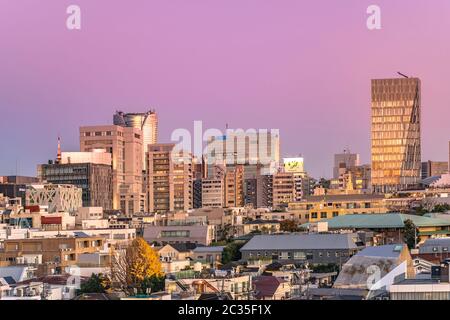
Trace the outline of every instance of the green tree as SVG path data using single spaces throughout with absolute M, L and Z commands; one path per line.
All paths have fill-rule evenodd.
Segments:
M 158 276 L 154 275 L 150 277 L 146 277 L 141 283 L 141 287 L 139 291 L 143 293 L 147 293 L 147 289 L 150 289 L 150 292 L 156 292 L 164 290 L 165 286 L 165 277 L 163 276 Z
M 241 254 L 240 249 L 244 244 L 245 243 L 235 242 L 230 242 L 225 246 L 223 251 L 222 254 L 222 263 L 224 264 L 228 263 L 232 261 L 237 261 L 241 259 Z
M 450 205 L 448 204 L 438 204 L 435 206 L 434 207 L 432 211 L 434 213 L 442 213 L 450 210 Z
M 297 223 L 293 220 L 289 219 L 288 220 L 284 220 L 280 222 L 280 229 L 281 231 L 290 232 L 298 232 L 299 230 Z
M 109 278 L 102 274 L 92 274 L 90 278 L 84 283 L 83 282 L 80 286 L 79 294 L 87 293 L 106 293 L 110 288 L 110 282 Z
M 416 244 L 416 243 L 420 242 L 420 238 L 417 236 L 418 232 L 417 228 L 413 222 L 413 221 L 409 219 L 404 222 L 403 239 L 404 241 L 407 245 L 409 249 L 415 248 Z

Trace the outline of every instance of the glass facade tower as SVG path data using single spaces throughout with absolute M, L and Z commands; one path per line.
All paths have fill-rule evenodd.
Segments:
M 417 187 L 421 174 L 421 134 L 420 130 L 421 114 L 421 83 L 419 78 L 399 78 L 397 79 L 384 79 L 372 80 L 371 131 L 371 155 L 372 165 L 371 176 L 373 192 L 378 193 L 389 193 Z

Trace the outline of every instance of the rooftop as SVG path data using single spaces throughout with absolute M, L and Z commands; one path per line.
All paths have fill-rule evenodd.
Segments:
M 356 238 L 356 234 L 289 234 L 287 235 L 256 235 L 247 243 L 241 248 L 241 251 L 258 250 L 294 250 L 317 249 L 358 249 L 353 239 Z
M 331 219 L 321 220 L 321 222 L 328 222 L 328 228 L 331 229 L 361 229 L 365 228 L 372 229 L 392 228 L 399 229 L 404 228 L 404 224 L 406 220 L 410 220 L 418 227 L 450 226 L 450 221 L 448 221 L 441 219 L 412 215 L 396 213 L 388 213 L 386 214 L 351 214 L 339 216 Z M 306 228 L 311 224 L 307 222 L 300 227 Z

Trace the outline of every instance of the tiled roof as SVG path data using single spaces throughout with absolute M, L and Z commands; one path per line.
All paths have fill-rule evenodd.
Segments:
M 253 283 L 255 290 L 255 295 L 257 298 L 268 297 L 272 297 L 275 293 L 278 288 L 282 283 L 288 282 L 282 279 L 281 279 L 274 276 L 259 276 L 253 278 Z

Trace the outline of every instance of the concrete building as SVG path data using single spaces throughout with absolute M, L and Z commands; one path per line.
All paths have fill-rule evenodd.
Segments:
M 9 263 L 11 265 L 21 264 L 24 259 L 31 261 L 33 260 L 42 265 L 47 265 L 47 268 L 58 270 L 66 266 L 75 265 L 78 263 L 79 256 L 83 254 L 95 253 L 103 249 L 104 243 L 104 239 L 100 237 L 91 237 L 83 234 L 83 236 L 67 237 L 63 237 L 24 239 L 5 240 L 0 251 L 0 261 Z
M 360 161 L 359 157 L 360 158 L 359 154 L 349 152 L 351 151 L 347 149 L 345 149 L 343 153 L 335 154 L 334 156 L 333 179 L 338 179 L 341 175 L 345 174 L 348 169 L 352 167 L 356 167 L 360 165 L 359 161 Z
M 272 131 L 264 130 L 259 131 L 227 130 L 226 134 L 222 136 L 212 136 L 208 138 L 207 149 L 208 177 L 211 175 L 214 165 L 224 165 L 228 167 L 233 167 L 237 165 L 243 165 L 247 175 L 260 170 L 262 174 L 273 174 L 280 163 L 280 137 L 277 130 Z
M 244 206 L 244 166 L 239 165 L 233 168 L 227 169 L 225 175 L 225 207 L 240 207 Z
M 144 145 L 142 131 L 138 128 L 113 125 L 106 126 L 88 126 L 80 127 L 80 151 L 85 152 L 89 152 L 98 149 L 104 149 L 112 155 L 112 163 L 113 209 L 120 210 L 127 215 L 131 215 L 138 212 L 146 212 L 145 192 L 143 192 L 143 186 L 142 165 L 144 161 L 142 157 Z
M 273 206 L 273 175 L 258 175 L 256 179 L 257 179 L 257 204 L 256 208 L 272 208 Z
M 300 234 L 278 235 L 256 235 L 240 249 L 242 255 L 242 259 L 248 261 L 257 260 L 286 261 L 301 262 L 313 264 L 327 264 L 331 263 L 338 264 L 343 264 L 352 256 L 357 252 L 358 248 L 357 242 L 359 242 L 358 235 L 348 233 L 346 234 Z
M 342 195 L 307 196 L 300 202 L 289 204 L 289 210 L 293 210 L 308 211 L 309 215 L 308 218 L 310 222 L 316 222 L 321 220 L 349 214 L 377 214 L 389 212 L 385 202 L 385 198 L 383 195 L 369 194 L 351 194 L 347 195 Z
M 264 234 L 269 234 L 276 233 L 280 231 L 280 221 L 276 220 L 266 220 L 258 219 L 256 220 L 248 221 L 243 224 L 243 230 L 244 234 L 248 234 L 254 232 L 260 232 Z
M 113 209 L 113 175 L 111 165 L 92 163 L 67 163 L 63 164 L 44 164 L 38 166 L 38 175 L 41 181 L 56 184 L 63 184 L 75 186 L 82 189 L 82 205 L 87 207 L 94 206 L 99 206 L 107 210 Z
M 147 160 L 148 164 L 147 177 L 148 207 L 150 212 L 155 213 L 161 213 L 183 211 L 191 210 L 193 206 L 193 188 L 192 165 L 192 155 L 188 153 L 180 154 L 175 154 L 175 144 L 155 144 L 148 146 Z
M 273 194 L 272 196 L 273 208 L 278 209 L 287 208 L 288 204 L 296 200 L 295 183 L 293 173 L 287 172 L 289 173 L 281 172 L 273 175 L 273 181 L 272 188 Z
M 156 225 L 152 226 L 146 226 L 144 229 L 144 233 L 143 238 L 150 243 L 166 244 L 181 243 L 192 243 L 206 245 L 210 245 L 216 238 L 216 228 L 214 225 L 198 224 L 187 224 L 185 225 L 176 225 L 160 226 Z
M 422 162 L 421 167 L 421 179 L 425 179 L 429 177 L 439 176 L 441 175 L 449 172 L 449 163 L 445 161 L 430 161 L 430 160 L 426 162 Z
M 368 247 L 360 251 L 346 262 L 343 266 L 332 288 L 324 288 L 314 289 L 308 293 L 317 297 L 329 299 L 360 299 L 367 300 L 385 298 L 389 297 L 389 291 L 395 284 L 405 279 L 413 278 L 415 274 L 412 260 L 406 245 L 400 244 Z
M 39 178 L 35 177 L 15 176 L 0 176 L 0 193 L 7 197 L 12 199 L 15 198 L 20 198 L 23 204 L 25 203 L 26 193 L 26 185 L 33 183 L 39 183 Z
M 27 186 L 26 193 L 26 199 L 25 206 L 48 206 L 48 213 L 63 212 L 75 213 L 82 205 L 82 189 L 72 185 L 41 184 L 33 184 Z
M 121 111 L 116 112 L 113 117 L 113 124 L 116 125 L 126 127 L 132 127 L 141 130 L 142 134 L 143 147 L 142 150 L 142 158 L 143 162 L 142 166 L 143 170 L 147 170 L 146 155 L 148 145 L 152 144 L 156 144 L 158 141 L 158 118 L 154 109 L 144 113 L 125 113 Z
M 373 191 L 379 193 L 388 193 L 417 187 L 421 176 L 421 83 L 419 78 L 400 78 L 396 79 L 386 79 L 372 80 L 372 108 L 371 148 L 372 166 L 371 177 Z
M 328 230 L 332 231 L 349 230 L 354 232 L 363 231 L 372 231 L 376 233 L 373 241 L 375 245 L 400 243 L 404 242 L 403 235 L 406 220 L 411 220 L 417 229 L 417 243 L 418 245 L 430 238 L 439 237 L 446 237 L 450 236 L 450 220 L 447 220 L 423 216 L 394 213 L 387 213 L 385 214 L 349 214 L 335 217 L 331 219 L 324 220 L 327 224 Z M 310 223 L 299 226 L 307 230 L 312 224 Z
M 358 166 L 355 166 L 339 170 L 340 174 L 338 178 L 334 178 L 330 180 L 330 188 L 333 192 L 337 191 L 343 193 L 360 193 L 369 192 L 371 189 L 371 169 L 370 165 L 362 165 Z
M 202 207 L 221 208 L 225 207 L 225 198 L 224 200 L 225 189 L 224 182 L 222 178 L 207 178 L 202 180 Z

